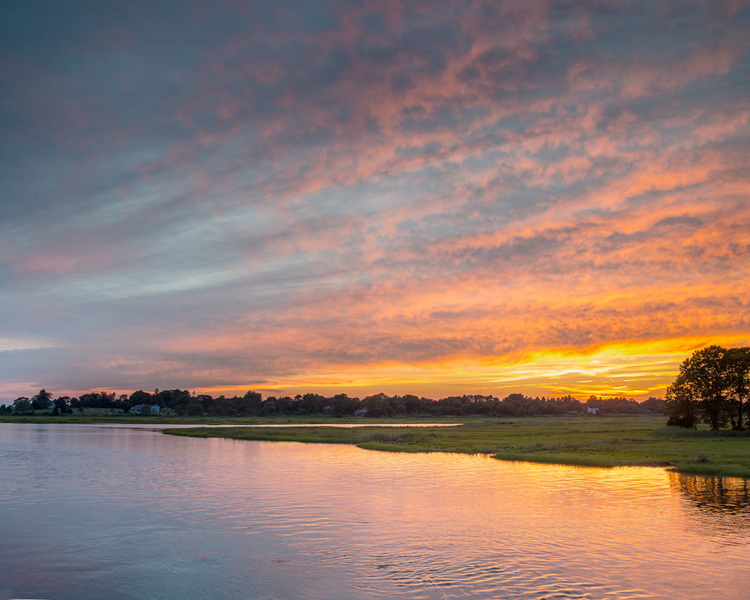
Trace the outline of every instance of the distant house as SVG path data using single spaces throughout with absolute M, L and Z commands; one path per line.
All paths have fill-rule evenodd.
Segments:
M 354 416 L 359 417 L 363 417 L 367 415 L 368 411 L 368 409 L 363 407 L 363 408 L 358 409 L 354 412 Z
M 130 412 L 137 414 L 147 413 L 152 414 L 159 414 L 161 410 L 159 404 L 146 405 L 148 404 L 138 404 L 131 407 Z
M 587 414 L 594 414 L 594 415 L 598 414 L 599 410 L 599 408 L 593 407 L 587 407 Z

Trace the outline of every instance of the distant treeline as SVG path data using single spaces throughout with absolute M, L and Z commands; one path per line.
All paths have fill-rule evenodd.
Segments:
M 519 416 L 565 414 L 569 413 L 630 414 L 664 414 L 664 400 L 652 397 L 642 403 L 622 397 L 605 399 L 592 396 L 584 403 L 570 396 L 555 398 L 532 398 L 516 392 L 502 399 L 493 396 L 475 395 L 452 396 L 437 400 L 413 395 L 391 396 L 382 393 L 368 396 L 361 399 L 342 394 L 329 397 L 312 393 L 302 395 L 264 398 L 259 392 L 249 391 L 242 396 L 226 397 L 192 393 L 186 390 L 174 389 L 153 392 L 137 391 L 129 395 L 109 392 L 94 392 L 75 397 L 62 396 L 55 399 L 45 389 L 32 398 L 20 397 L 10 406 L 0 405 L 0 414 L 33 414 L 37 411 L 47 411 L 54 415 L 81 412 L 87 408 L 109 409 L 134 414 L 170 413 L 180 416 L 202 416 L 243 417 L 285 415 L 313 415 L 387 417 L 392 416 L 425 415 L 441 416 L 450 415 Z

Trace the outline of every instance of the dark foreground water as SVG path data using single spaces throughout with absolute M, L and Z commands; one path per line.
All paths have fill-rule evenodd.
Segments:
M 177 438 L 151 430 L 99 426 L 0 424 L 0 598 L 101 599 L 430 599 L 463 598 L 500 599 L 638 598 L 747 599 L 750 595 L 750 498 L 747 486 L 742 480 L 682 477 L 655 468 L 603 470 L 500 462 L 482 457 L 376 453 L 345 446 Z

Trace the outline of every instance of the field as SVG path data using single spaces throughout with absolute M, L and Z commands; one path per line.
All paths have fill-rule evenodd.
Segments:
M 704 430 L 685 430 L 664 427 L 664 416 L 591 416 L 567 415 L 562 416 L 490 419 L 446 418 L 444 422 L 461 422 L 457 427 L 374 427 L 340 428 L 322 425 L 315 427 L 257 428 L 200 428 L 167 430 L 168 434 L 198 437 L 223 437 L 232 439 L 354 444 L 364 449 L 400 452 L 449 452 L 493 455 L 496 459 L 602 467 L 629 466 L 663 466 L 684 473 L 731 476 L 750 479 L 750 436 L 728 432 L 716 435 Z

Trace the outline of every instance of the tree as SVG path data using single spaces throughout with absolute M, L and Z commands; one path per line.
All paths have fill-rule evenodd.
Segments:
M 313 393 L 306 393 L 301 399 L 300 404 L 300 408 L 310 414 L 320 413 L 323 412 L 323 408 L 328 404 L 328 399 L 321 395 Z
M 79 397 L 80 407 L 101 408 L 114 408 L 115 396 L 115 392 L 109 393 L 103 391 L 101 392 L 94 392 L 83 394 Z
M 262 407 L 262 396 L 260 393 L 253 391 L 249 391 L 241 398 L 237 398 L 234 404 L 237 414 L 244 416 L 250 416 L 259 414 Z
M 641 403 L 641 408 L 645 411 L 649 413 L 660 414 L 664 414 L 665 408 L 665 402 L 663 399 L 651 397 L 649 399 Z
M 43 388 L 39 393 L 32 398 L 32 408 L 35 410 L 41 410 L 50 408 L 51 398 L 52 400 L 52 394 L 48 392 Z
M 261 413 L 263 415 L 268 415 L 275 414 L 279 411 L 275 400 L 270 399 L 266 399 L 262 404 Z
M 24 397 L 19 397 L 14 401 L 13 406 L 13 412 L 18 415 L 33 414 L 33 410 L 32 403 L 28 398 Z
M 173 409 L 184 414 L 186 408 L 192 399 L 190 392 L 187 390 L 174 389 L 172 390 L 162 390 L 160 393 L 156 390 L 151 404 L 158 404 L 161 408 L 165 408 Z
M 731 402 L 729 402 L 730 379 L 727 368 L 727 350 L 716 344 L 694 352 L 692 356 L 683 362 L 675 382 L 668 387 L 665 413 L 668 417 L 668 424 L 672 424 L 690 427 L 694 426 L 696 415 L 704 422 L 709 424 L 712 430 L 718 430 L 734 415 Z
M 134 392 L 129 396 L 128 400 L 128 404 L 130 408 L 139 404 L 146 404 L 151 405 L 153 402 L 153 396 L 149 393 L 142 390 L 139 390 Z
M 348 415 L 352 415 L 359 407 L 359 400 L 356 398 L 351 398 L 346 394 L 338 394 L 333 397 L 330 400 L 329 406 L 331 407 L 331 412 L 333 415 L 338 417 Z
M 744 429 L 745 408 L 750 397 L 750 347 L 730 348 L 725 352 L 725 367 L 729 399 L 733 406 L 731 418 L 733 429 L 740 430 Z
M 371 417 L 383 417 L 392 416 L 394 411 L 389 398 L 385 393 L 379 393 L 364 398 L 361 403 L 362 407 L 367 409 L 367 415 Z
M 200 416 L 204 414 L 204 409 L 200 402 L 196 399 L 187 404 L 186 411 L 189 416 Z
M 688 428 L 695 428 L 698 420 L 697 411 L 697 403 L 690 386 L 686 384 L 684 377 L 680 373 L 674 383 L 668 386 L 666 393 L 665 409 L 664 411 L 667 418 L 667 426 L 672 426 Z

